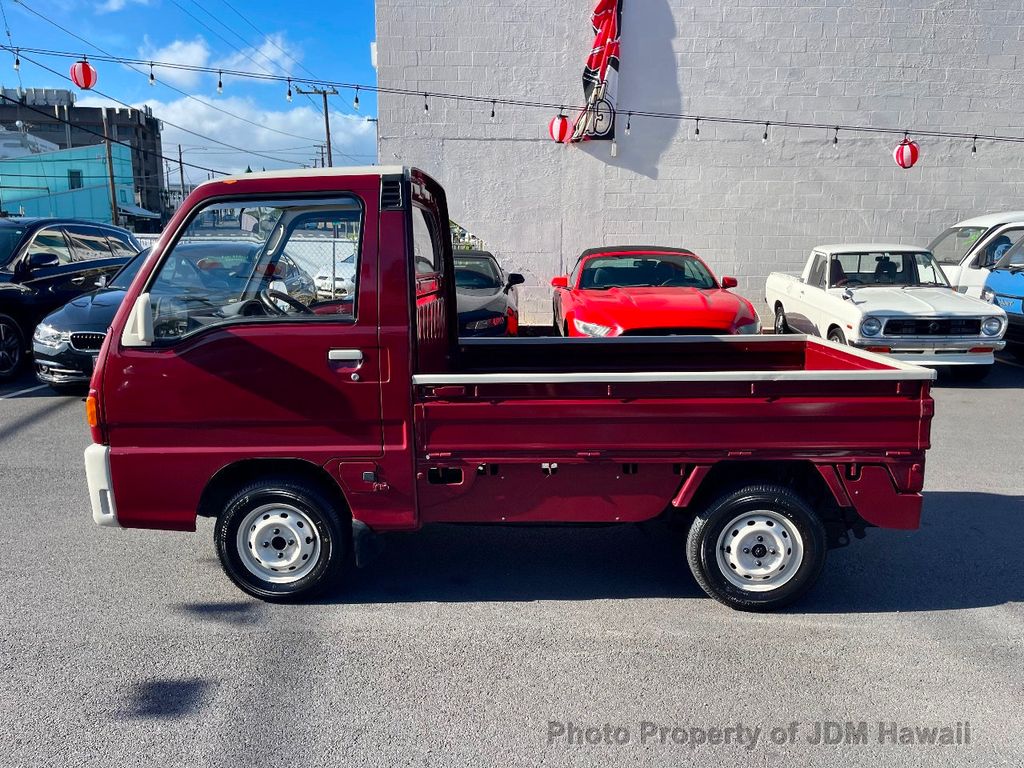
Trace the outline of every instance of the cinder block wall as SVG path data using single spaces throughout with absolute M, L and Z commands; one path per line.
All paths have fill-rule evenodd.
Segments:
M 978 212 L 1024 208 L 1024 145 L 980 143 L 972 156 L 970 140 L 919 139 L 923 156 L 917 168 L 901 171 L 891 157 L 899 138 L 840 133 L 836 148 L 831 132 L 772 128 L 768 144 L 761 143 L 763 128 L 703 125 L 697 142 L 693 124 L 633 117 L 631 135 L 624 137 L 625 113 L 633 109 L 807 121 L 1024 135 L 1024 4 L 1019 0 L 626 0 L 623 25 L 618 157 L 611 158 L 607 141 L 566 148 L 547 138 L 548 111 L 498 106 L 492 123 L 489 106 L 432 99 L 425 115 L 422 97 L 380 95 L 379 161 L 415 164 L 437 176 L 447 188 L 453 218 L 485 240 L 509 269 L 526 273 L 525 310 L 530 323 L 550 320 L 550 277 L 569 269 L 582 248 L 600 244 L 633 243 L 688 246 L 706 258 L 719 274 L 733 274 L 763 315 L 763 280 L 771 270 L 797 271 L 815 243 L 878 240 L 925 244 L 949 224 Z M 572 103 L 581 102 L 580 74 L 592 40 L 588 25 L 590 0 L 377 0 L 379 84 L 428 91 Z

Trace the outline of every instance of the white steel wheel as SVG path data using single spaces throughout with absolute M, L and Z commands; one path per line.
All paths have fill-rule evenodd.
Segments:
M 298 581 L 307 575 L 315 568 L 321 553 L 320 540 L 315 526 L 302 510 L 291 504 L 277 502 L 259 506 L 250 512 L 239 525 L 236 537 L 236 545 L 241 562 L 248 571 L 262 580 L 276 584 L 286 584 Z
M 804 554 L 803 540 L 798 530 L 787 518 L 767 510 L 756 510 L 737 516 L 724 527 L 718 538 L 717 547 L 717 562 L 723 576 L 734 586 L 747 592 L 765 592 L 780 588 L 792 579 L 799 570 Z

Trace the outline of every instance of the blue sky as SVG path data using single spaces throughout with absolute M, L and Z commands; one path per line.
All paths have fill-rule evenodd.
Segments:
M 375 37 L 373 0 L 279 2 L 247 0 L 1 0 L 14 46 L 98 54 L 100 49 L 117 56 L 247 71 L 259 71 L 337 81 L 374 84 L 376 79 L 369 48 Z M 291 103 L 286 100 L 287 85 L 223 76 L 224 92 L 217 94 L 217 76 L 156 68 L 157 85 L 150 87 L 147 67 L 141 75 L 119 64 L 94 61 L 100 79 L 95 89 L 118 101 L 134 105 L 148 104 L 164 122 L 164 154 L 176 157 L 178 143 L 184 146 L 186 162 L 234 173 L 245 168 L 295 167 L 319 157 L 315 144 L 325 141 L 319 97 L 310 98 L 295 94 Z M 365 121 L 377 113 L 374 94 L 360 92 L 358 114 L 353 110 L 351 90 L 329 98 L 335 165 L 373 162 L 375 158 L 375 124 Z M 111 104 L 104 96 L 79 91 L 65 77 L 73 61 L 30 53 L 21 57 L 20 84 L 9 54 L 0 51 L 0 83 L 6 87 L 51 87 L 75 89 L 82 104 Z M 185 169 L 194 182 L 206 177 L 205 171 Z M 248 153 L 216 144 L 217 140 L 244 149 Z M 29 57 L 59 73 L 55 74 L 29 61 Z M 183 127 L 208 138 L 188 133 Z

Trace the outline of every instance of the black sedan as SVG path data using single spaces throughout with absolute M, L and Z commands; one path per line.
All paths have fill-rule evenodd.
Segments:
M 491 253 L 484 251 L 456 251 L 454 255 L 459 332 L 460 336 L 509 336 L 517 334 L 519 321 L 516 287 L 526 281 L 520 273 L 505 274 Z
M 103 285 L 132 257 L 142 249 L 131 233 L 121 228 L 84 221 L 60 219 L 11 217 L 0 219 L 0 381 L 15 376 L 27 358 L 29 340 L 38 321 L 44 316 L 73 298 Z
M 149 252 L 148 248 L 126 264 L 107 286 L 76 298 L 43 319 L 34 330 L 33 345 L 37 378 L 57 390 L 76 391 L 89 382 L 95 358 L 103 343 L 107 330 L 123 300 L 127 290 Z M 212 242 L 183 244 L 174 250 L 181 260 L 180 267 L 193 277 L 197 288 L 222 290 L 227 294 L 241 295 L 252 276 L 253 262 L 258 248 L 245 243 Z M 307 305 L 315 302 L 314 280 L 285 253 L 262 279 L 284 282 L 287 293 Z

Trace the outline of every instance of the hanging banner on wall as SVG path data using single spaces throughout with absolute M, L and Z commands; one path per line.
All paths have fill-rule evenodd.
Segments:
M 577 116 L 571 140 L 575 142 L 590 140 L 611 140 L 615 138 L 615 110 L 620 62 L 620 37 L 623 0 L 597 0 L 592 17 L 592 24 L 595 36 L 593 47 L 583 74 L 584 93 L 587 107 Z

